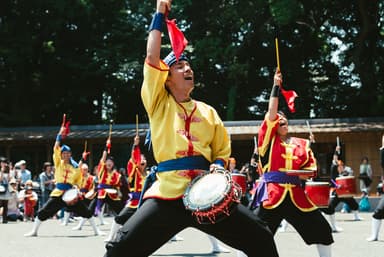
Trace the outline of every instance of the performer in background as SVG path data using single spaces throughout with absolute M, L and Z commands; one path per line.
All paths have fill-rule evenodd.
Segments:
M 258 145 L 263 174 L 260 181 L 251 207 L 257 207 L 255 212 L 258 217 L 267 222 L 273 233 L 275 234 L 282 220 L 286 219 L 298 232 L 307 244 L 316 244 L 318 251 L 320 257 L 330 257 L 333 240 L 331 228 L 321 213 L 307 197 L 302 186 L 301 179 L 305 180 L 316 172 L 316 161 L 311 150 L 309 141 L 305 139 L 290 137 L 288 134 L 288 121 L 286 116 L 282 113 L 278 111 L 279 92 L 282 84 L 282 77 L 278 68 L 274 77 L 274 82 L 269 102 L 269 107 L 264 120 L 259 130 Z M 304 175 L 307 173 L 311 175 Z
M 379 236 L 380 227 L 383 219 L 384 219 L 384 194 L 383 194 L 372 216 L 371 231 L 371 236 L 367 238 L 367 241 L 377 241 Z M 380 152 L 380 162 L 382 170 L 382 175 L 384 174 L 384 133 L 382 136 L 382 145 L 379 150 Z M 384 181 L 383 176 L 381 176 L 381 178 L 383 182 L 383 191 L 384 189 Z
M 192 179 L 208 170 L 221 167 L 226 167 L 231 150 L 230 142 L 226 129 L 216 111 L 210 106 L 202 102 L 193 100 L 190 95 L 194 87 L 194 74 L 186 55 L 181 55 L 177 60 L 175 53 L 171 53 L 162 62 L 160 55 L 162 31 L 165 15 L 171 8 L 171 0 L 157 0 L 157 11 L 149 28 L 149 34 L 147 44 L 147 53 L 144 68 L 144 79 L 141 92 L 143 102 L 149 117 L 152 136 L 152 147 L 155 159 L 158 163 L 157 170 L 147 176 L 156 179 L 145 193 L 142 204 L 118 232 L 116 242 L 110 242 L 106 245 L 108 257 L 128 255 L 139 257 L 149 256 L 179 232 L 188 227 L 193 227 L 212 235 L 235 248 L 240 249 L 250 256 L 278 256 L 271 232 L 266 225 L 241 204 L 236 205 L 231 215 L 219 222 L 212 224 L 200 224 L 183 203 L 184 193 Z M 137 247 L 145 242 L 145 247 Z M 251 233 L 252 237 L 243 236 Z
M 78 190 L 81 186 L 81 173 L 78 167 L 81 166 L 87 157 L 87 154 L 83 154 L 82 158 L 78 165 L 72 158 L 72 154 L 70 146 L 64 145 L 60 146 L 63 135 L 65 135 L 68 128 L 63 125 L 60 129 L 55 142 L 53 150 L 53 160 L 55 168 L 54 176 L 56 181 L 56 187 L 52 192 L 49 199 L 43 207 L 39 210 L 32 229 L 30 232 L 25 234 L 24 236 L 36 236 L 39 228 L 42 222 L 56 214 L 61 209 L 65 207 L 70 211 L 72 211 L 80 216 L 87 218 L 92 226 L 95 235 L 100 235 L 102 234 L 97 227 L 91 213 L 79 195 L 74 199 L 74 203 L 69 204 L 63 201 L 62 197 L 65 192 L 73 188 Z
M 127 164 L 128 185 L 129 191 L 129 198 L 124 208 L 114 219 L 111 228 L 109 236 L 104 240 L 105 242 L 114 241 L 116 234 L 118 230 L 133 214 L 137 210 L 141 193 L 147 173 L 147 162 L 145 156 L 141 152 L 139 144 L 140 144 L 140 138 L 137 134 L 134 139 L 133 148 L 132 146 L 131 156 Z
M 82 173 L 82 177 L 80 191 L 81 194 L 85 204 L 91 212 L 92 213 L 94 213 L 94 207 L 92 210 L 91 206 L 91 202 L 96 200 L 96 195 L 97 195 L 95 187 L 95 177 L 89 173 L 89 167 L 87 163 L 83 163 L 80 167 L 81 173 Z M 72 230 L 81 230 L 86 221 L 82 216 L 77 226 L 73 227 Z
M 107 138 L 106 147 L 103 152 L 101 158 L 99 162 L 98 171 L 97 199 L 95 213 L 96 216 L 100 215 L 104 204 L 106 204 L 114 211 L 117 216 L 124 207 L 124 204 L 121 198 L 122 194 L 121 193 L 122 187 L 127 186 L 124 182 L 125 180 L 117 169 L 115 165 L 114 158 L 109 154 L 111 146 L 111 139 Z
M 359 206 L 357 202 L 354 197 L 341 197 L 337 195 L 336 188 L 337 186 L 335 181 L 337 177 L 349 176 L 353 176 L 353 171 L 351 167 L 347 166 L 341 158 L 342 154 L 341 146 L 337 145 L 334 152 L 331 166 L 330 170 L 331 184 L 332 185 L 330 201 L 328 207 L 329 208 L 322 208 L 323 212 L 328 215 L 330 224 L 333 232 L 340 232 L 344 230 L 336 225 L 335 211 L 338 204 L 342 202 L 348 205 L 351 209 L 354 216 L 354 220 L 358 221 L 362 220 L 358 212 Z

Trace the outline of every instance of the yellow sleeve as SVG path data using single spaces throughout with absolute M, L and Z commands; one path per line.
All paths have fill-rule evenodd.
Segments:
M 165 88 L 165 82 L 167 78 L 169 69 L 166 63 L 160 62 L 160 67 L 154 67 L 147 63 L 144 64 L 144 77 L 142 86 L 141 91 L 141 95 L 144 106 L 149 116 L 152 116 L 153 112 L 158 108 L 160 103 L 163 98 L 167 96 L 168 92 Z
M 58 167 L 60 165 L 61 161 L 61 150 L 59 146 L 55 146 L 57 147 L 54 147 L 53 160 L 55 168 L 56 167 Z
M 212 160 L 214 161 L 218 159 L 220 159 L 224 161 L 226 167 L 231 153 L 231 143 L 229 138 L 228 133 L 222 121 L 215 110 L 214 112 L 215 126 L 215 132 L 214 137 L 211 144 L 212 154 Z
M 75 173 L 76 175 L 74 179 L 74 183 L 73 184 L 78 186 L 79 190 L 81 188 L 82 184 L 82 174 L 80 170 L 80 168 L 74 168 L 74 171 L 77 173 Z

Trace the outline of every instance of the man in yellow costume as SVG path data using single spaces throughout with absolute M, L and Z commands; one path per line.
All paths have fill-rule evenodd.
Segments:
M 103 233 L 97 228 L 91 212 L 84 203 L 79 192 L 79 196 L 70 203 L 63 201 L 62 197 L 65 192 L 72 189 L 80 189 L 81 187 L 82 175 L 79 166 L 81 166 L 87 157 L 86 152 L 78 164 L 72 159 L 72 155 L 70 147 L 66 145 L 60 146 L 62 136 L 67 128 L 62 126 L 56 138 L 53 150 L 53 158 L 55 169 L 55 173 L 54 175 L 56 183 L 55 188 L 50 195 L 49 199 L 43 207 L 39 210 L 32 229 L 30 232 L 25 234 L 24 236 L 36 236 L 41 223 L 47 219 L 55 215 L 58 211 L 64 207 L 69 211 L 73 212 L 82 217 L 89 219 L 96 235 L 103 235 Z
M 194 74 L 187 57 L 182 54 L 178 61 L 173 53 L 169 54 L 164 60 L 160 60 L 161 37 L 164 14 L 170 10 L 171 0 L 157 0 L 157 11 L 150 26 L 147 47 L 147 54 L 144 66 L 144 79 L 141 92 L 143 102 L 150 120 L 153 153 L 158 164 L 156 173 L 152 173 L 147 177 L 156 179 L 144 194 L 142 204 L 118 232 L 116 241 L 107 244 L 106 256 L 111 257 L 129 255 L 139 257 L 149 256 L 180 231 L 188 227 L 193 227 L 213 236 L 227 244 L 244 252 L 249 256 L 278 256 L 272 235 L 267 226 L 263 223 L 246 207 L 240 204 L 236 205 L 230 216 L 214 224 L 200 224 L 184 206 L 182 198 L 187 187 L 193 178 L 215 166 L 226 167 L 231 151 L 230 141 L 223 123 L 214 108 L 202 102 L 193 100 L 190 95 L 194 87 Z M 252 234 L 252 237 L 244 237 L 245 234 Z M 136 247 L 144 242 L 145 247 Z

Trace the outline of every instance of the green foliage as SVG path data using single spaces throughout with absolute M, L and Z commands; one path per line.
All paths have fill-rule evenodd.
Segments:
M 384 71 L 384 27 L 383 23 L 384 5 L 381 1 L 275 0 L 264 1 L 228 0 L 178 0 L 173 2 L 170 18 L 175 18 L 189 41 L 188 51 L 197 81 L 194 97 L 207 102 L 216 108 L 224 120 L 261 119 L 265 112 L 276 64 L 274 38 L 278 36 L 280 49 L 280 60 L 285 89 L 294 89 L 298 94 L 294 118 L 327 117 L 384 116 Z M 146 120 L 140 97 L 140 91 L 148 25 L 155 7 L 155 1 L 87 0 L 44 0 L 24 1 L 2 0 L 0 6 L 0 126 L 29 125 L 58 125 L 62 113 L 67 113 L 74 124 L 98 124 L 113 119 L 117 123 L 134 122 L 137 113 L 141 122 Z M 164 45 L 169 44 L 168 35 L 164 32 Z M 286 104 L 281 102 L 280 107 L 286 112 Z M 169 50 L 166 46 L 163 50 L 164 57 Z

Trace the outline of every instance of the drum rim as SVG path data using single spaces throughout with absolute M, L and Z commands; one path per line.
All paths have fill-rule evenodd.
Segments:
M 183 201 L 186 208 L 192 211 L 205 211 L 211 209 L 215 206 L 219 205 L 221 202 L 225 200 L 227 193 L 228 195 L 231 191 L 232 186 L 233 187 L 231 178 L 225 173 L 219 172 L 215 172 L 211 173 L 205 174 L 200 175 L 193 179 L 189 185 L 188 186 L 183 196 Z M 208 203 L 204 205 L 198 206 L 190 201 L 189 194 L 194 184 L 199 180 L 210 175 L 215 175 L 219 174 L 225 177 L 228 183 L 227 184 L 225 188 L 225 192 L 218 197 L 216 197 L 214 201 L 210 203 Z
M 336 180 L 350 179 L 354 179 L 356 177 L 354 176 L 339 176 L 341 177 L 336 177 Z
M 328 182 L 316 181 L 306 181 L 305 185 L 308 186 L 306 185 L 317 186 L 324 186 L 322 185 L 329 187 L 329 183 Z

